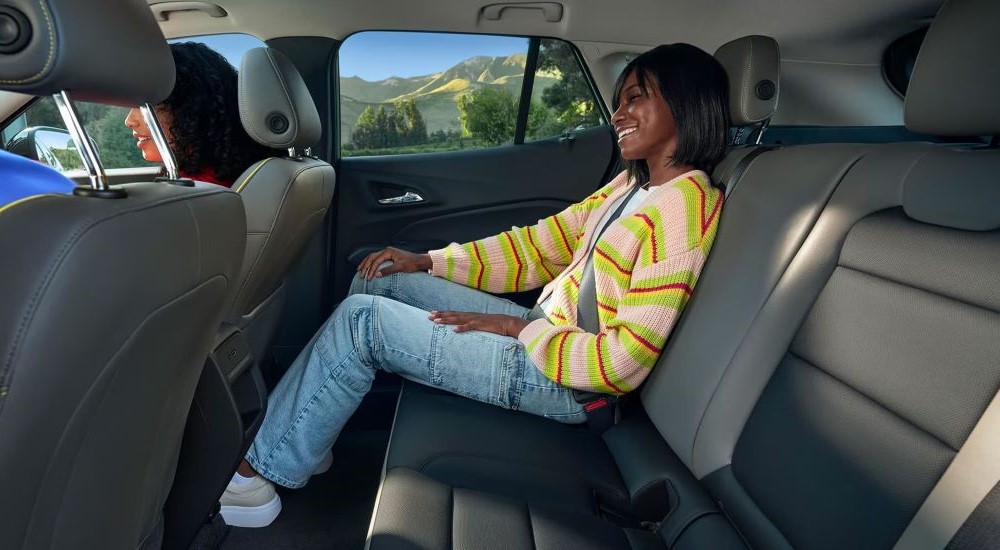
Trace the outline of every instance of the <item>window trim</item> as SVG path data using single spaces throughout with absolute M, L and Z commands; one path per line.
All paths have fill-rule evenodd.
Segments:
M 515 125 L 513 140 L 514 145 L 523 144 L 526 132 L 528 118 L 531 105 L 531 99 L 539 54 L 541 38 L 529 38 L 529 43 L 520 97 L 518 107 L 518 113 Z

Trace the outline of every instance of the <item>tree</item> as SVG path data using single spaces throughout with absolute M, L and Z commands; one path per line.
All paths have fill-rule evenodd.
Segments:
M 397 128 L 397 132 L 399 136 L 401 145 L 417 145 L 427 143 L 428 139 L 426 124 L 414 100 L 410 99 L 408 100 L 401 100 L 394 105 L 395 109 Z
M 99 154 L 105 168 L 119 168 L 145 166 L 151 165 L 143 157 L 130 130 L 124 126 L 125 109 L 109 108 L 97 118 L 91 122 L 85 122 L 88 133 L 99 146 Z
M 557 113 L 556 117 L 564 129 L 572 129 L 578 126 L 595 126 L 600 124 L 600 115 L 593 100 L 593 93 L 581 70 L 580 65 L 570 45 L 562 40 L 541 40 L 538 69 L 559 74 L 560 78 L 542 93 L 542 98 L 545 104 Z
M 493 88 L 487 87 L 459 97 L 458 105 L 464 134 L 480 139 L 488 145 L 499 145 L 512 140 L 517 113 L 516 106 L 516 100 L 511 92 L 502 88 Z
M 359 116 L 355 129 L 352 135 L 352 140 L 355 146 L 360 149 L 369 149 L 377 147 L 376 142 L 377 127 L 375 111 L 372 105 L 368 105 Z
M 395 116 L 391 115 L 386 110 L 384 105 L 380 105 L 375 115 L 376 138 L 375 141 L 377 148 L 386 148 L 398 146 L 399 140 Z

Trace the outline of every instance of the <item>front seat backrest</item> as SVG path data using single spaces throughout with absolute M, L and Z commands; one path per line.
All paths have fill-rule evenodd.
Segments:
M 188 187 L 146 181 L 109 190 L 77 188 L 73 194 L 37 195 L 0 207 L 0 453 L 0 549 L 89 548 L 113 549 L 158 548 L 162 535 L 162 509 L 173 480 L 181 438 L 195 388 L 240 267 L 245 241 L 245 214 L 238 194 L 206 183 Z M 146 2 L 139 0 L 45 0 L 15 4 L 24 17 L 14 31 L 31 37 L 18 52 L 0 54 L 0 88 L 44 96 L 66 90 L 70 96 L 124 105 L 159 102 L 172 91 L 174 69 L 172 56 Z
M 333 195 L 336 174 L 330 164 L 309 156 L 308 148 L 320 140 L 321 122 L 314 103 L 304 82 L 290 60 L 276 50 L 261 47 L 250 50 L 243 55 L 239 76 L 240 115 L 245 129 L 253 139 L 265 146 L 288 151 L 288 156 L 267 158 L 253 165 L 239 178 L 234 188 L 243 197 L 247 219 L 247 244 L 242 271 L 227 321 L 243 329 L 257 357 L 261 358 L 270 342 L 283 304 L 283 280 L 292 263 L 321 224 Z

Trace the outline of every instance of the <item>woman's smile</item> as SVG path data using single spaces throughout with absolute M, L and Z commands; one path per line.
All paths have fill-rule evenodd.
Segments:
M 616 128 L 616 133 L 618 137 L 618 142 L 619 144 L 637 130 L 637 127 L 631 126 L 632 127 Z

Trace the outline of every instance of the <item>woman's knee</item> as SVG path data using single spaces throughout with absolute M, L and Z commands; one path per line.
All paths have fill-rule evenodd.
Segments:
M 381 295 L 385 295 L 390 286 L 392 276 L 376 277 L 370 280 L 365 279 L 360 273 L 356 273 L 353 278 L 348 293 L 349 295 L 362 294 Z M 384 262 L 379 268 L 383 268 L 391 264 L 391 262 Z

